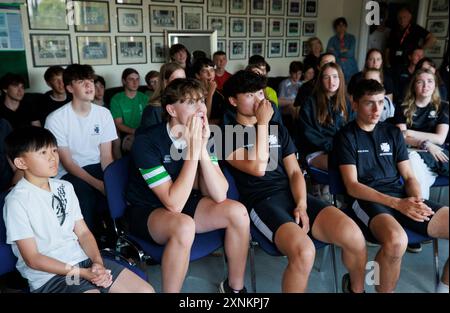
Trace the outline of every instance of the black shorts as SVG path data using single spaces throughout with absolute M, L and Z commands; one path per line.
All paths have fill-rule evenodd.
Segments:
M 80 277 L 78 281 L 75 277 L 69 277 L 66 280 L 66 276 L 60 275 L 55 275 L 41 287 L 31 292 L 34 293 L 83 293 L 87 291 L 96 289 L 103 293 L 108 293 L 112 285 L 107 288 L 99 287 L 89 281 L 84 279 Z M 103 258 L 104 267 L 109 270 L 111 270 L 113 285 L 119 275 L 125 268 L 121 265 L 113 261 Z M 78 268 L 88 268 L 92 266 L 92 261 L 88 259 L 77 264 Z
M 248 207 L 251 220 L 258 229 L 272 242 L 274 242 L 275 234 L 279 227 L 288 222 L 295 222 L 293 211 L 296 206 L 296 203 L 290 190 L 282 191 L 267 197 L 263 200 L 258 202 L 253 205 Z M 331 204 L 328 204 L 308 194 L 307 197 L 307 213 L 309 218 L 310 228 L 308 235 L 312 238 L 311 230 L 315 220 L 320 211 L 326 207 L 331 206 Z
M 127 209 L 127 213 L 129 225 L 129 230 L 131 234 L 136 236 L 142 239 L 147 240 L 154 241 L 151 237 L 147 225 L 148 219 L 151 213 L 155 210 L 159 208 L 164 208 L 163 204 L 159 203 L 154 203 L 156 204 L 146 207 L 130 207 Z M 186 214 L 193 218 L 198 204 L 203 197 L 200 191 L 196 190 L 193 190 L 190 195 L 182 211 L 182 213 Z
M 355 200 L 352 207 L 355 212 L 357 216 L 365 225 L 369 227 L 372 219 L 378 215 L 383 213 L 388 214 L 392 216 L 399 222 L 402 227 L 405 227 L 424 236 L 428 236 L 427 228 L 428 228 L 429 221 L 419 222 L 413 220 L 405 215 L 394 209 L 384 205 L 377 203 L 361 200 Z M 440 204 L 427 200 L 423 202 L 432 209 L 435 213 L 444 206 Z M 407 198 L 406 194 L 401 192 L 384 192 L 384 193 L 394 197 L 401 198 Z

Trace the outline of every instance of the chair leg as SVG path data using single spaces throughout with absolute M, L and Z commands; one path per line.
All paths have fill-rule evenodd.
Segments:
M 252 289 L 255 294 L 256 292 L 256 280 L 255 261 L 255 253 L 254 248 L 256 245 L 256 243 L 254 241 L 250 240 L 250 246 L 249 244 L 250 254 L 250 263 L 251 281 Z
M 338 285 L 338 275 L 337 277 L 338 272 L 337 270 L 336 255 L 335 246 L 333 245 L 331 245 L 331 254 L 332 258 L 331 260 L 333 268 L 334 281 L 334 285 L 335 293 L 337 293 L 339 292 Z
M 438 240 L 439 239 L 435 238 L 433 240 L 433 264 L 435 279 L 435 292 L 437 292 L 437 287 L 440 281 L 439 268 L 439 261 L 438 259 L 439 255 Z

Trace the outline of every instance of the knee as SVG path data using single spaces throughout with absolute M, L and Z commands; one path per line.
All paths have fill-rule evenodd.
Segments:
M 184 214 L 180 214 L 176 219 L 176 227 L 171 237 L 171 240 L 176 240 L 180 244 L 188 248 L 190 248 L 193 242 L 195 235 L 195 223 L 193 219 L 189 216 Z
M 385 242 L 383 242 L 382 246 L 386 255 L 391 258 L 396 259 L 401 258 L 405 252 L 408 244 L 408 239 L 406 233 L 403 231 L 392 231 L 388 234 L 387 234 Z
M 230 205 L 229 207 L 228 214 L 229 224 L 235 227 L 240 229 L 244 229 L 248 230 L 250 226 L 250 221 L 249 216 L 247 210 L 245 206 L 239 202 L 231 200 L 229 200 Z
M 147 282 L 143 288 L 142 287 L 141 293 L 155 293 L 155 292 L 154 288 L 149 284 Z
M 311 240 L 309 240 L 302 243 L 297 242 L 293 244 L 291 250 L 288 254 L 289 263 L 294 266 L 300 270 L 306 270 L 306 269 L 310 270 L 314 264 L 315 254 L 316 251 L 314 245 Z

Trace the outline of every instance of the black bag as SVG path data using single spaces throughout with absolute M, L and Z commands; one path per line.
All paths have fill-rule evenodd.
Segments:
M 438 161 L 437 162 L 431 154 L 431 153 L 423 151 L 419 151 L 421 152 L 418 152 L 420 156 L 431 170 L 441 176 L 449 176 L 449 163 L 447 162 L 445 163 Z M 449 151 L 446 149 L 443 150 L 447 157 L 449 157 Z

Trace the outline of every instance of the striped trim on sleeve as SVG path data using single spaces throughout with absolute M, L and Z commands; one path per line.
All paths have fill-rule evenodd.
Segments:
M 217 156 L 213 155 L 210 155 L 210 159 L 214 165 L 219 165 Z
M 166 170 L 163 166 L 159 166 L 149 169 L 142 169 L 140 168 L 139 170 L 142 176 L 150 188 L 154 188 L 170 180 L 171 178 L 167 171 Z

